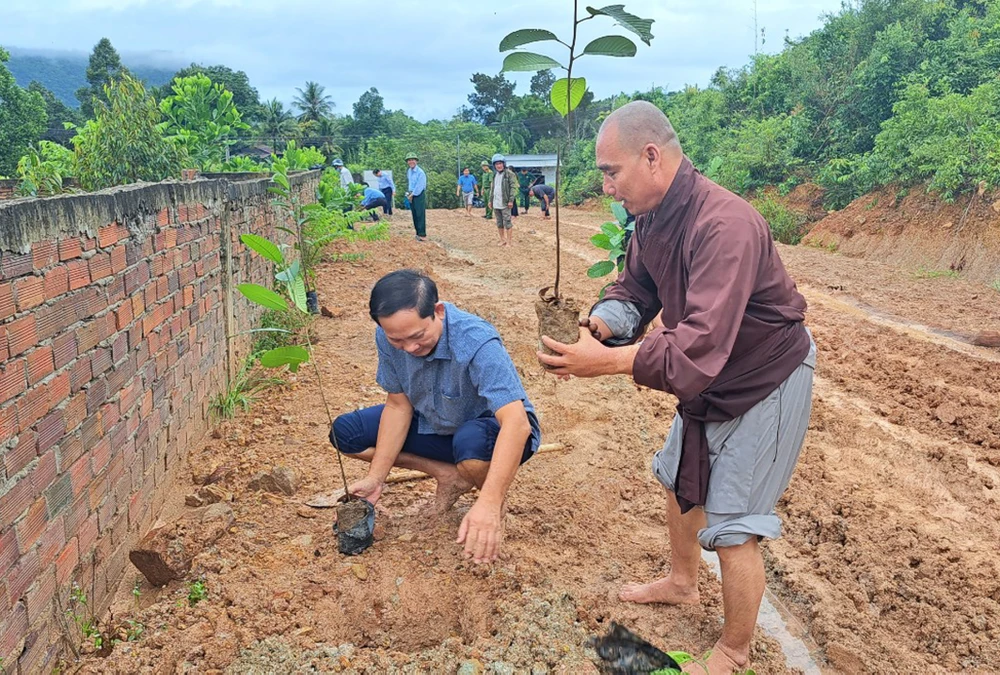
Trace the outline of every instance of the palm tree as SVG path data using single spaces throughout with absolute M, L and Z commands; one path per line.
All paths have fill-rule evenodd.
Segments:
M 272 139 L 272 147 L 276 152 L 278 139 L 297 136 L 299 131 L 299 127 L 291 112 L 285 109 L 283 103 L 276 98 L 272 98 L 261 105 L 260 112 L 260 121 L 257 126 L 258 136 Z
M 299 121 L 317 121 L 331 114 L 332 110 L 335 105 L 331 97 L 325 94 L 325 88 L 314 81 L 306 81 L 305 89 L 297 88 L 298 96 L 293 100 L 293 104 L 302 112 L 299 116 Z
M 530 133 L 524 124 L 519 112 L 509 108 L 501 114 L 494 127 L 507 147 L 508 152 L 516 154 L 524 152 L 530 140 Z

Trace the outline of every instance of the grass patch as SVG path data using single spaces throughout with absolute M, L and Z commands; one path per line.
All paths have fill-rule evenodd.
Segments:
M 255 355 L 247 359 L 232 382 L 228 390 L 220 393 L 213 398 L 210 404 L 210 409 L 217 419 L 232 419 L 240 410 L 247 411 L 263 391 L 271 387 L 284 384 L 284 380 L 276 377 L 269 377 L 256 368 L 257 360 Z
M 956 279 L 960 277 L 960 272 L 955 270 L 947 269 L 945 270 L 920 267 L 914 274 L 915 277 L 919 279 L 924 279 L 947 278 Z
M 994 291 L 1000 292 L 1000 279 L 995 280 L 990 286 Z

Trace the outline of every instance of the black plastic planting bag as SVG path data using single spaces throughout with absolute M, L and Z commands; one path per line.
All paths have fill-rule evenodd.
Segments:
M 372 545 L 375 521 L 375 510 L 373 505 L 366 500 L 355 498 L 337 506 L 337 520 L 334 526 L 334 531 L 337 537 L 339 552 L 346 555 L 357 555 L 363 552 Z
M 612 622 L 609 632 L 604 636 L 592 639 L 591 643 L 601 661 L 598 665 L 601 672 L 610 675 L 630 675 L 648 673 L 667 668 L 680 669 L 679 664 L 671 656 L 652 645 L 617 623 Z

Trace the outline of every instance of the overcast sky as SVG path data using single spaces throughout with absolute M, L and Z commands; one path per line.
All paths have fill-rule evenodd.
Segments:
M 496 49 L 503 36 L 518 28 L 547 28 L 568 41 L 573 0 L 380 0 L 376 2 L 346 2 L 342 0 L 0 0 L 0 46 L 89 51 L 101 37 L 108 37 L 127 60 L 132 53 L 152 54 L 165 65 L 220 64 L 246 71 L 263 98 L 277 97 L 287 103 L 307 79 L 322 83 L 335 100 L 337 113 L 348 114 L 360 94 L 375 85 L 390 109 L 401 109 L 421 120 L 451 117 L 472 92 L 472 72 L 498 73 L 504 57 Z M 652 48 L 640 43 L 635 59 L 585 57 L 573 71 L 585 77 L 597 97 L 661 86 L 676 90 L 686 84 L 705 85 L 718 66 L 741 67 L 754 51 L 754 0 L 590 0 L 596 7 L 623 2 L 629 12 L 654 19 Z M 840 0 L 757 0 L 757 24 L 766 31 L 761 51 L 779 51 L 785 34 L 799 38 L 820 26 L 823 14 L 840 10 Z M 608 32 L 630 35 L 605 18 L 583 24 L 581 43 Z M 563 61 L 556 43 L 539 43 L 538 50 Z M 517 75 L 517 93 L 526 93 L 531 74 Z

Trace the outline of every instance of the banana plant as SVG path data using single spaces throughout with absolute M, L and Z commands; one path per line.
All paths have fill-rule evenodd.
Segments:
M 587 16 L 580 17 L 579 0 L 573 0 L 573 25 L 571 38 L 567 43 L 551 31 L 543 29 L 519 29 L 505 36 L 498 47 L 501 53 L 517 49 L 529 44 L 540 42 L 556 42 L 569 50 L 566 65 L 547 55 L 524 51 L 514 51 L 505 57 L 501 72 L 534 72 L 558 68 L 566 72 L 566 77 L 556 80 L 550 91 L 550 99 L 553 106 L 566 121 L 567 144 L 571 143 L 573 131 L 572 114 L 582 101 L 587 91 L 586 78 L 572 76 L 576 60 L 583 56 L 634 57 L 638 48 L 631 39 L 620 35 L 605 35 L 592 40 L 578 53 L 577 46 L 580 25 L 600 17 L 610 18 L 619 26 L 639 37 L 648 46 L 653 38 L 651 31 L 653 20 L 641 18 L 625 11 L 624 5 L 611 5 L 596 9 L 586 5 Z M 556 265 L 555 282 L 552 290 L 554 302 L 560 298 L 559 288 L 561 268 L 560 199 L 555 203 Z M 556 181 L 556 194 L 560 192 L 561 158 L 564 153 L 560 150 L 557 154 Z

